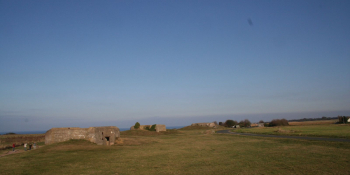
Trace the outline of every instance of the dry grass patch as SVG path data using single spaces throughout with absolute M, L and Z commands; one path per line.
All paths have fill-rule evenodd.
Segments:
M 321 125 L 334 124 L 339 121 L 337 120 L 322 120 L 318 121 L 307 121 L 293 122 L 289 122 L 289 125 L 294 126 L 309 125 Z
M 254 128 L 242 128 L 233 130 L 234 132 L 249 133 L 263 134 L 282 135 L 306 136 L 326 137 L 341 138 L 346 138 L 350 139 L 350 124 L 341 125 L 339 124 L 328 124 L 326 125 L 310 125 L 288 126 L 272 127 Z
M 15 134 L 13 135 L 0 135 L 0 149 L 11 148 L 12 148 L 12 144 L 15 143 L 17 147 L 18 146 L 25 144 L 23 143 L 36 142 L 44 142 L 45 140 L 45 134 Z

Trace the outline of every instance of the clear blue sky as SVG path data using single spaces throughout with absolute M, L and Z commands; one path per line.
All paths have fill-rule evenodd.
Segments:
M 162 123 L 169 126 L 188 125 L 192 122 L 200 122 L 223 121 L 227 119 L 239 120 L 247 118 L 254 122 L 276 118 L 295 118 L 350 115 L 350 1 L 293 0 L 255 1 L 196 1 L 192 0 L 178 1 L 163 0 L 153 1 L 88 1 L 84 0 L 65 1 L 61 0 L 57 1 L 0 0 L 0 131 L 18 131 L 45 130 L 54 127 L 109 125 L 128 127 L 141 120 L 144 124 Z

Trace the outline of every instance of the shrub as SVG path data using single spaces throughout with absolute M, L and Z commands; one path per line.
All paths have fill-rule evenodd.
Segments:
M 218 123 L 220 124 L 218 125 L 223 126 L 223 123 L 221 122 Z
M 139 121 L 138 123 L 137 121 L 134 126 L 135 129 L 139 129 L 140 125 Z
M 237 124 L 237 121 L 231 120 L 226 120 L 226 123 L 225 121 L 224 126 L 229 127 L 231 127 Z
M 156 131 L 155 126 L 156 128 L 156 124 L 155 124 L 151 126 L 150 131 Z
M 262 120 L 260 120 L 259 123 L 264 123 L 264 121 Z
M 151 131 L 156 131 L 155 126 L 156 128 L 156 124 L 152 125 L 151 127 L 147 126 L 145 128 L 146 130 Z
M 270 127 L 275 126 L 288 126 L 289 124 L 287 120 L 285 119 L 275 119 L 273 120 L 269 123 L 269 125 Z
M 250 127 L 251 126 L 251 122 L 247 119 L 244 119 L 246 120 L 243 120 L 238 123 L 240 126 L 241 127 Z
M 349 118 L 350 117 L 342 116 L 338 116 L 338 118 L 339 122 L 337 123 L 347 123 L 347 122 Z

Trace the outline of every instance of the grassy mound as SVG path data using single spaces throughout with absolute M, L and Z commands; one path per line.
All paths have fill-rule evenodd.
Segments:
M 220 129 L 218 130 L 228 129 L 228 128 L 223 126 L 217 125 L 216 128 L 209 127 L 203 126 L 187 126 L 183 128 L 179 129 L 180 130 L 201 130 L 216 129 L 214 130 Z
M 177 134 L 180 132 L 175 129 L 168 129 L 167 131 L 163 131 L 159 132 L 144 130 L 133 130 L 121 131 L 120 133 L 121 137 L 124 136 L 149 136 L 162 135 Z

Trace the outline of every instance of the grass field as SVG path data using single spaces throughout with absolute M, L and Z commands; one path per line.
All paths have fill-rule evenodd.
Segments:
M 270 127 L 266 127 L 246 128 L 234 129 L 233 132 L 248 133 L 264 134 L 281 135 L 307 136 L 323 137 L 342 138 L 349 138 L 350 140 L 350 124 L 330 124 L 326 123 L 320 124 L 314 124 L 314 123 L 310 125 L 302 124 L 294 124 L 294 126 L 290 126 Z
M 335 124 L 335 123 L 339 121 L 337 120 L 317 120 L 315 121 L 303 121 L 293 122 L 289 122 L 289 125 L 293 126 L 308 125 L 322 125 L 331 124 Z
M 18 146 L 25 144 L 23 143 L 36 142 L 44 142 L 45 140 L 45 134 L 16 134 L 12 135 L 0 135 L 0 151 L 5 148 L 8 147 L 12 147 L 12 144 L 15 143 L 17 147 Z
M 74 140 L 45 146 L 39 149 L 18 154 L 5 156 L 0 158 L 0 174 L 117 174 L 231 174 L 349 174 L 350 156 L 350 143 L 328 142 L 285 139 L 252 137 L 220 134 L 207 134 L 206 130 L 189 130 L 171 130 L 167 133 L 155 134 L 149 131 L 136 132 L 132 131 L 122 132 L 117 146 L 99 146 L 84 140 Z

